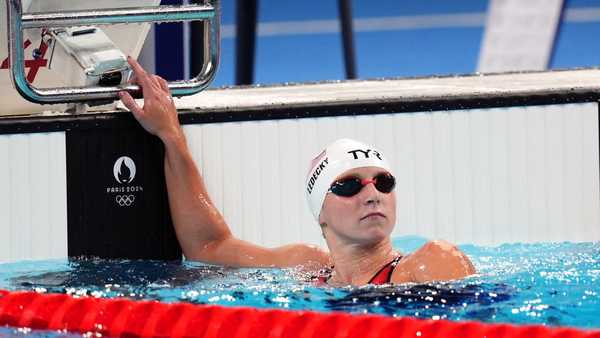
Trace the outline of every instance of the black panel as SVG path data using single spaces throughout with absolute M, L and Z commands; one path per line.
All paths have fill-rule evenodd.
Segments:
M 171 222 L 165 183 L 163 161 L 164 149 L 159 139 L 148 134 L 126 117 L 119 126 L 114 122 L 112 128 L 83 128 L 66 132 L 67 180 L 68 223 L 68 256 L 95 256 L 105 258 L 150 259 L 173 260 L 181 259 L 181 252 Z M 124 159 L 124 155 L 132 160 Z

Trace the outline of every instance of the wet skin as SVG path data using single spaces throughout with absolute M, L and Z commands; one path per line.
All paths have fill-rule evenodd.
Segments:
M 177 238 L 187 259 L 235 267 L 291 267 L 300 266 L 313 271 L 333 264 L 335 268 L 330 282 L 334 285 L 365 285 L 374 273 L 400 253 L 393 250 L 390 238 L 396 219 L 396 198 L 394 192 L 386 194 L 377 191 L 372 183 L 368 184 L 357 194 L 351 197 L 342 197 L 331 194 L 326 196 L 320 218 L 323 232 L 329 250 L 324 250 L 313 245 L 294 244 L 273 248 L 267 248 L 236 238 L 220 212 L 211 201 L 202 177 L 191 155 L 177 115 L 177 111 L 165 80 L 155 75 L 149 74 L 133 59 L 127 58 L 135 74 L 134 80 L 143 90 L 144 101 L 142 107 L 126 92 L 120 93 L 121 100 L 146 131 L 160 138 L 165 148 L 165 173 L 170 209 Z M 432 241 L 401 260 L 392 277 L 392 282 L 396 283 L 459 279 L 475 273 L 473 266 L 468 258 L 452 244 L 442 241 Z M 378 167 L 365 167 L 347 171 L 342 175 L 354 175 L 364 178 L 372 178 L 382 171 Z

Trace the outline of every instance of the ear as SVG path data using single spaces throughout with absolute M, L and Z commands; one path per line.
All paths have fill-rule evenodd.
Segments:
M 327 224 L 323 222 L 321 223 L 320 224 L 321 230 L 323 238 L 326 238 L 325 230 L 327 226 Z
M 328 218 L 324 215 L 326 215 L 325 207 L 325 203 L 323 203 L 323 205 L 319 214 L 318 221 L 319 225 L 320 225 L 323 238 L 326 238 L 326 229 L 328 225 L 326 219 Z
M 328 225 L 325 223 L 327 223 L 325 215 L 326 215 L 325 204 L 325 200 L 321 207 L 318 218 L 318 222 L 321 226 L 322 227 Z

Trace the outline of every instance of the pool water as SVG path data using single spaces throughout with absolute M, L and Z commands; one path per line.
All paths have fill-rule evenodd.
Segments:
M 390 316 L 408 316 L 431 319 L 472 320 L 491 323 L 538 324 L 584 328 L 600 328 L 600 243 L 543 243 L 539 244 L 507 244 L 496 247 L 465 245 L 459 246 L 473 261 L 479 274 L 457 282 L 415 285 L 349 287 L 341 288 L 324 287 L 311 282 L 299 269 L 235 269 L 189 262 L 169 262 L 91 259 L 32 261 L 0 264 L 0 289 L 13 290 L 34 290 L 38 292 L 61 293 L 99 297 L 128 297 L 134 299 L 149 299 L 167 302 L 189 302 L 197 304 L 215 304 L 227 306 L 250 306 L 260 308 L 281 308 L 294 310 L 343 311 L 354 313 L 372 313 Z M 394 246 L 404 253 L 411 252 L 426 242 L 424 238 L 409 236 L 394 239 Z M 0 336 L 30 334 L 27 330 L 0 328 Z M 39 337 L 56 336 L 51 332 L 34 332 Z

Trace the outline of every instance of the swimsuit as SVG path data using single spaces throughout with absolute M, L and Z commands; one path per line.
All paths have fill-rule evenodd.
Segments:
M 391 278 L 394 270 L 400 260 L 403 256 L 399 255 L 391 261 L 383 266 L 369 281 L 367 284 L 371 284 L 378 285 L 387 284 L 391 283 Z M 327 284 L 327 282 L 332 276 L 333 267 L 323 270 L 317 278 L 318 282 Z

